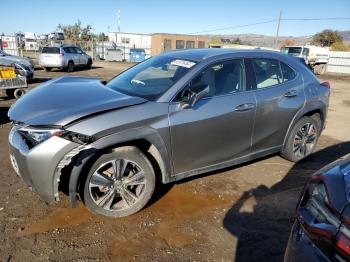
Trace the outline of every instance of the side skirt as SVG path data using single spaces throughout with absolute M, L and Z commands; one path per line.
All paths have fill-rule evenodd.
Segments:
M 254 160 L 272 154 L 281 152 L 282 148 L 282 145 L 263 150 L 255 152 L 254 152 L 245 156 L 225 161 L 217 164 L 188 171 L 177 174 L 169 178 L 168 182 L 166 183 L 178 181 L 182 179 L 194 176 L 213 171 L 240 164 L 246 162 Z

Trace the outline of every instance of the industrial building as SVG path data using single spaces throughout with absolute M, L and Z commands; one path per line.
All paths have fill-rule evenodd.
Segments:
M 193 48 L 205 48 L 209 47 L 209 38 L 205 36 L 188 35 L 180 34 L 169 34 L 165 33 L 145 34 L 131 33 L 115 32 L 111 32 L 113 33 L 108 33 L 109 41 L 115 43 L 115 49 L 123 51 L 123 60 L 135 62 L 139 62 L 150 57 L 167 51 L 176 49 Z
M 129 61 L 135 62 L 139 62 L 150 57 L 151 55 L 151 35 L 149 34 L 130 33 L 115 32 L 108 33 L 109 42 L 110 41 L 116 44 L 116 48 L 122 50 L 124 55 L 124 60 Z
M 152 34 L 151 56 L 157 55 L 163 52 L 176 49 L 193 48 L 207 48 L 209 45 L 209 38 L 206 36 L 193 35 L 175 34 L 159 33 Z

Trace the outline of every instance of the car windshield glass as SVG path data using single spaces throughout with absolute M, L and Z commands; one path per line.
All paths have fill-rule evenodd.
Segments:
M 301 53 L 302 48 L 300 47 L 283 47 L 281 50 L 282 53 L 288 54 L 294 56 L 299 56 Z
M 60 48 L 56 47 L 44 47 L 43 46 L 42 53 L 55 54 L 59 54 L 60 52 Z
M 179 59 L 167 56 L 157 56 L 149 59 L 133 67 L 114 78 L 107 85 L 107 87 L 119 92 L 127 94 L 131 96 L 136 96 L 144 98 L 148 100 L 153 101 L 158 98 L 189 71 L 196 63 L 188 60 Z

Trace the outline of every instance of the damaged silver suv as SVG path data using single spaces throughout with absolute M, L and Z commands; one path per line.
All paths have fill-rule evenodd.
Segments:
M 328 83 L 320 83 L 310 70 L 294 59 L 280 53 L 258 50 L 198 49 L 170 52 L 149 59 L 129 69 L 103 85 L 98 79 L 82 77 L 63 77 L 49 81 L 36 88 L 15 103 L 8 113 L 14 125 L 9 135 L 10 158 L 15 171 L 29 186 L 47 202 L 59 201 L 59 190 L 68 191 L 73 208 L 77 205 L 78 195 L 90 211 L 104 216 L 117 217 L 130 215 L 142 209 L 151 198 L 157 181 L 164 183 L 174 182 L 183 178 L 238 164 L 267 155 L 277 153 L 292 161 L 298 161 L 311 154 L 324 127 L 327 112 L 330 90 Z

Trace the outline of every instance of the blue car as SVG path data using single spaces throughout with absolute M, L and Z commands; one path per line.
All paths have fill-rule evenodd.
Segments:
M 305 186 L 298 204 L 297 209 L 296 220 L 293 226 L 290 236 L 285 255 L 284 261 L 288 262 L 295 261 L 301 262 L 305 261 L 350 261 L 350 154 L 323 168 L 314 174 Z

